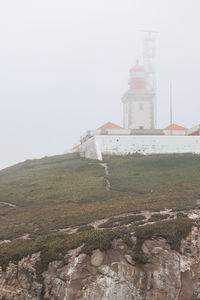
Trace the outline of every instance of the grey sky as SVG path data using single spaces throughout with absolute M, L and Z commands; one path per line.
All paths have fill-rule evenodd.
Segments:
M 140 30 L 147 29 L 159 31 L 160 35 L 157 48 L 158 108 L 158 127 L 163 127 L 169 124 L 168 100 L 169 80 L 173 80 L 174 108 L 174 122 L 187 127 L 200 123 L 200 78 L 199 74 L 200 58 L 200 0 L 194 0 L 122 0 L 8 0 L 1 0 L 0 5 L 0 125 L 0 169 L 17 162 L 46 155 L 58 154 L 63 152 L 79 142 L 79 137 L 88 129 L 93 129 L 108 121 L 122 124 L 122 110 L 121 97 L 128 87 L 128 71 L 139 55 L 142 43 L 142 35 Z

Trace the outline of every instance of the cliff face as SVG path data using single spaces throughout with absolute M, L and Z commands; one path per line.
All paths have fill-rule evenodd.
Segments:
M 10 300 L 11 299 L 22 300 L 32 299 L 36 300 L 43 299 L 70 300 L 80 299 L 87 300 L 157 300 L 165 299 L 168 300 L 195 300 L 200 299 L 200 233 L 197 227 L 193 227 L 191 232 L 186 239 L 182 241 L 181 248 L 181 253 L 171 250 L 169 245 L 165 239 L 159 238 L 146 241 L 143 245 L 143 252 L 147 254 L 149 258 L 148 264 L 142 265 L 138 265 L 132 260 L 131 256 L 132 252 L 121 240 L 114 240 L 110 250 L 103 252 L 99 250 L 95 250 L 91 256 L 80 253 L 81 247 L 68 253 L 63 261 L 55 261 L 49 264 L 48 270 L 43 273 L 44 283 L 37 282 L 36 269 L 36 264 L 40 257 L 39 253 L 24 258 L 17 264 L 9 263 L 5 273 L 1 271 L 0 278 L 0 299 Z M 132 234 L 132 241 L 135 242 L 135 238 Z

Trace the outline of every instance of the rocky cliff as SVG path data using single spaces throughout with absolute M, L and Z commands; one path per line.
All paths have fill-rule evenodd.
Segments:
M 30 256 L 25 257 L 16 264 L 10 262 L 5 271 L 1 270 L 0 277 L 0 299 L 11 300 L 9 299 L 22 300 L 32 299 L 37 300 L 41 299 L 72 300 L 132 300 L 195 300 L 200 299 L 200 233 L 197 226 L 193 226 L 191 232 L 181 243 L 180 252 L 172 250 L 168 242 L 163 238 L 159 237 L 155 237 L 144 242 L 142 247 L 143 253 L 149 257 L 147 264 L 138 264 L 132 259 L 133 249 L 129 247 L 120 239 L 114 239 L 110 250 L 103 252 L 98 249 L 94 250 L 91 255 L 87 255 L 81 252 L 81 247 L 70 251 L 65 255 L 64 259 L 51 262 L 46 270 L 42 275 L 43 281 L 37 280 L 36 265 L 40 258 L 40 253 L 36 253 Z M 130 236 L 134 245 L 136 242 L 136 238 L 134 232 L 130 232 Z M 191 215 L 191 218 L 195 217 L 195 215 Z

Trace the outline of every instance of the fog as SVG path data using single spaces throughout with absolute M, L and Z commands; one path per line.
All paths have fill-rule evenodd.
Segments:
M 169 125 L 169 80 L 173 85 L 173 122 L 189 128 L 200 123 L 199 113 L 200 109 L 200 79 L 199 75 L 200 57 L 200 20 L 199 16 L 200 8 L 200 0 L 171 0 L 165 1 L 155 0 L 30 0 L 2 0 L 0 4 L 0 123 L 0 169 L 24 160 L 62 153 L 79 143 L 80 136 L 88 129 L 94 129 L 108 121 L 122 125 L 122 108 L 121 97 L 128 88 L 128 71 L 135 63 L 136 59 L 141 57 L 141 51 L 143 35 L 140 30 L 155 30 L 159 32 L 159 38 L 157 42 L 157 127 L 162 128 Z

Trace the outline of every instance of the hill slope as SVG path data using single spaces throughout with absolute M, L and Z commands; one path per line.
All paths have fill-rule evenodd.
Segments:
M 133 155 L 121 157 L 114 156 L 105 158 L 105 167 L 98 162 L 82 159 L 76 154 L 58 156 L 28 161 L 6 169 L 0 172 L 0 240 L 10 240 L 11 242 L 1 244 L 0 249 L 0 264 L 5 268 L 10 260 L 17 261 L 27 254 L 42 251 L 42 259 L 38 267 L 39 277 L 45 269 L 49 262 L 66 253 L 70 249 L 84 244 L 84 253 L 90 253 L 94 249 L 99 248 L 103 250 L 108 248 L 110 241 L 115 237 L 120 237 L 130 244 L 124 234 L 123 225 L 136 222 L 141 222 L 145 217 L 140 212 L 145 210 L 152 211 L 162 211 L 166 209 L 183 210 L 195 208 L 200 198 L 200 187 L 199 183 L 200 173 L 200 156 L 191 154 L 183 155 L 155 155 L 147 156 Z M 189 221 L 180 222 L 180 226 L 172 222 L 175 227 L 175 232 L 185 235 L 191 226 Z M 163 217 L 158 214 L 153 214 L 154 220 L 159 221 Z M 108 228 L 100 231 L 91 229 L 99 224 L 99 228 Z M 187 231 L 181 230 L 186 223 Z M 108 174 L 104 171 L 107 164 Z M 113 220 L 112 216 L 119 217 Z M 99 223 L 94 221 L 101 219 Z M 109 181 L 110 185 L 105 188 Z

